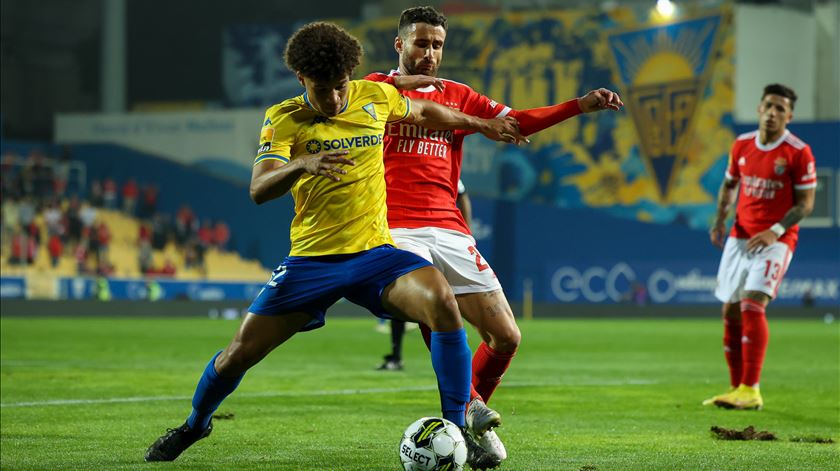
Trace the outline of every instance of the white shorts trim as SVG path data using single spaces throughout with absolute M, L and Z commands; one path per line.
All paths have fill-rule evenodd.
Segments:
M 756 291 L 764 293 L 772 298 L 776 297 L 780 285 L 792 259 L 793 252 L 787 244 L 776 242 L 756 253 L 748 253 L 746 247 L 748 239 L 740 239 L 729 237 L 725 243 L 717 276 L 717 286 L 715 292 L 717 299 L 725 303 L 734 303 L 743 299 L 745 291 Z
M 475 240 L 472 236 L 452 230 L 433 227 L 424 227 L 411 229 L 403 228 L 391 229 L 391 234 L 398 247 L 403 250 L 409 251 L 427 260 L 440 270 L 456 295 L 501 290 L 501 286 L 494 272 L 488 263 L 477 250 Z

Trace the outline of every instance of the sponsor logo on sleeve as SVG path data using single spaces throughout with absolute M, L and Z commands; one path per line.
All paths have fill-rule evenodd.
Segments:
M 264 127 L 261 132 L 260 138 L 260 142 L 269 142 L 273 141 L 274 136 L 275 132 L 275 129 L 270 127 Z

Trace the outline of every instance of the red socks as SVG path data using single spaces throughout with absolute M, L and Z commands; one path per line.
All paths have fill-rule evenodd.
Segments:
M 730 319 L 724 315 L 724 333 L 723 340 L 724 352 L 729 369 L 730 375 L 730 383 L 733 388 L 737 388 L 741 382 L 743 369 L 742 356 L 742 323 L 740 319 Z
M 473 373 L 472 382 L 474 388 L 483 399 L 485 403 L 488 402 L 491 396 L 500 382 L 512 359 L 516 352 L 499 352 L 494 350 L 483 341 L 477 349 L 473 358 L 472 369 Z
M 768 342 L 769 332 L 765 314 L 765 307 L 760 303 L 750 299 L 743 299 L 741 305 L 743 330 L 742 334 L 743 372 L 741 383 L 753 387 L 758 384 Z
M 479 346 L 474 355 L 472 363 L 472 370 L 473 372 L 470 399 L 470 401 L 477 397 L 482 399 L 485 403 L 488 402 L 491 396 L 500 382 L 512 359 L 516 352 L 510 352 L 508 353 L 495 351 L 483 341 Z M 420 329 L 427 347 L 430 347 L 431 337 L 431 330 L 425 324 L 419 323 Z

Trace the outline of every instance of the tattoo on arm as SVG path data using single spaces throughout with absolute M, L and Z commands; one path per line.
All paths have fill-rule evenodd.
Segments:
M 779 223 L 787 229 L 798 223 L 812 212 L 814 204 L 816 189 L 808 189 L 806 190 L 799 190 L 795 192 L 794 205 L 787 211 L 785 215 Z
M 718 196 L 717 213 L 717 218 L 719 222 L 725 221 L 735 200 L 738 182 L 736 181 L 724 180 L 720 188 Z
M 799 205 L 795 205 L 790 208 L 782 219 L 779 223 L 787 229 L 788 229 L 799 222 L 805 217 L 807 216 L 805 208 Z

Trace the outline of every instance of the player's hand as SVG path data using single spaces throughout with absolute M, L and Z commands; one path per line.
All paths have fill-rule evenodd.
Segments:
M 723 248 L 726 235 L 726 227 L 724 223 L 720 222 L 719 223 L 715 223 L 710 231 L 710 239 L 712 244 L 720 248 Z
M 624 105 L 617 93 L 605 88 L 601 88 L 591 91 L 582 97 L 578 98 L 578 102 L 582 112 L 587 113 L 610 109 L 614 111 L 619 111 Z
M 768 229 L 769 230 L 762 231 L 756 234 L 748 240 L 746 248 L 748 253 L 757 253 L 776 242 L 778 239 L 777 235 L 772 231 Z
M 507 116 L 502 118 L 496 118 L 485 120 L 487 127 L 482 132 L 485 136 L 493 140 L 498 141 L 512 143 L 517 145 L 523 142 L 527 143 L 531 142 L 527 138 L 520 133 L 518 121 L 514 117 Z
M 338 166 L 340 164 L 355 165 L 354 160 L 344 157 L 350 153 L 347 151 L 329 151 L 307 156 L 298 159 L 304 171 L 310 174 L 323 176 L 336 182 L 342 179 L 337 175 L 345 175 L 348 171 Z
M 443 91 L 445 87 L 444 81 L 438 78 L 424 75 L 410 75 L 402 76 L 394 76 L 394 86 L 399 90 L 414 90 L 432 85 L 439 91 Z

